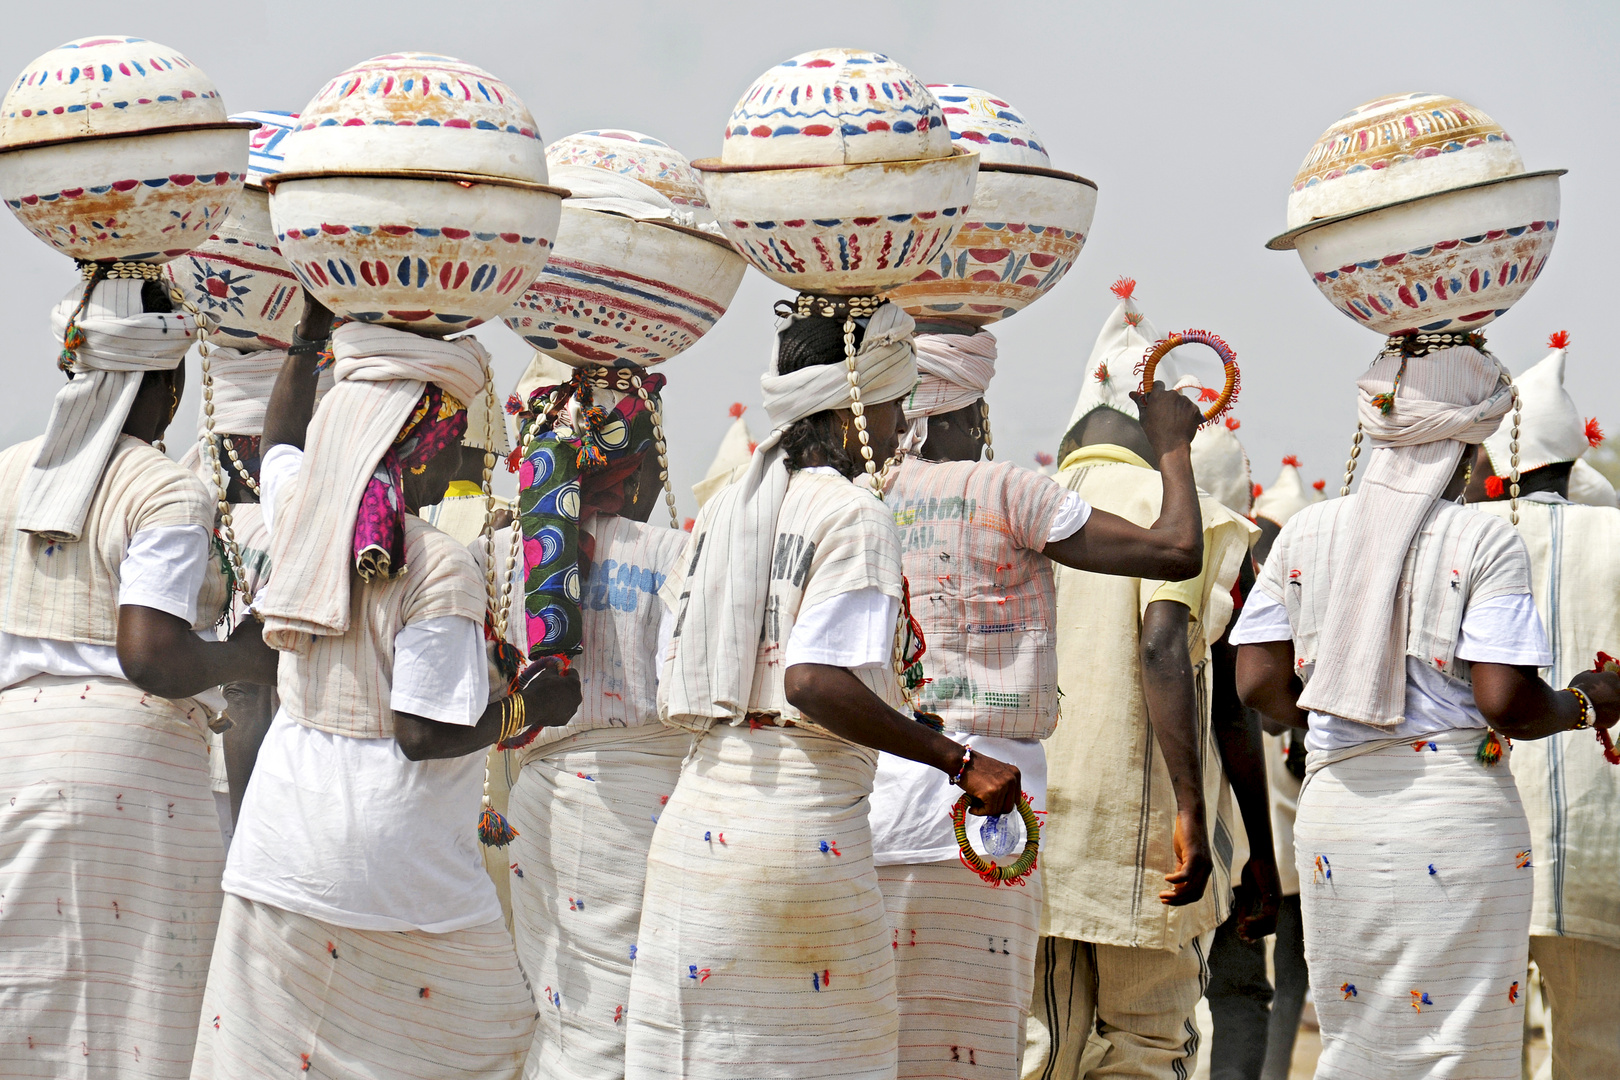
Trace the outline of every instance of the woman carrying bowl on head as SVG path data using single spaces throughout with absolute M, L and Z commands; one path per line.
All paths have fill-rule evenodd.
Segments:
M 703 506 L 680 585 L 673 657 L 659 686 L 663 721 L 700 733 L 654 832 L 628 1012 L 627 1078 L 824 1075 L 884 1078 L 896 1075 L 898 1025 L 891 937 L 873 863 L 867 807 L 880 749 L 943 771 L 971 796 L 976 814 L 1010 812 L 1021 788 L 1017 769 L 967 749 L 904 714 L 896 663 L 905 653 L 900 550 L 892 512 L 860 478 L 864 464 L 888 460 L 906 426 L 901 402 L 916 380 L 911 318 L 893 304 L 860 306 L 816 298 L 823 310 L 798 310 L 779 333 L 776 360 L 762 382 L 774 432 L 756 449 L 750 471 Z
M 0 834 L 0 1076 L 185 1077 L 189 1072 L 207 966 L 219 914 L 223 850 L 209 779 L 207 710 L 192 698 L 226 681 L 274 682 L 277 662 L 251 619 L 223 642 L 198 636 L 224 614 L 227 592 L 212 539 L 216 499 L 203 483 L 159 449 L 185 384 L 182 361 L 196 323 L 173 310 L 155 264 L 103 266 L 58 304 L 51 319 L 70 381 L 57 394 L 45 434 L 0 454 Z
M 332 333 L 336 384 L 315 411 L 316 353 L 330 326 L 331 313 L 310 302 L 272 396 L 264 427 L 260 491 L 276 574 L 257 602 L 268 643 L 281 650 L 280 707 L 259 751 L 225 873 L 225 907 L 209 980 L 193 1077 L 231 1077 L 285 1071 L 319 1077 L 517 1077 L 532 1032 L 535 1009 L 476 841 L 485 752 L 498 738 L 566 721 L 581 700 L 576 677 L 530 671 L 517 692 L 492 695 L 484 634 L 487 606 L 483 581 L 467 548 L 415 516 L 422 503 L 439 496 L 459 459 L 466 401 L 484 392 L 489 357 L 473 337 L 450 341 L 350 322 Z

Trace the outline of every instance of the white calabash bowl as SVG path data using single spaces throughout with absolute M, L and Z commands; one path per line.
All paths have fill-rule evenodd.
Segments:
M 1426 196 L 1315 228 L 1298 237 L 1294 245 L 1317 287 L 1334 306 L 1355 321 L 1383 335 L 1409 331 L 1467 330 L 1488 324 L 1511 307 L 1540 275 L 1556 238 L 1560 210 L 1559 171 L 1523 175 Z
M 569 366 L 626 362 L 647 366 L 667 360 L 690 348 L 725 314 L 747 269 L 747 261 L 722 238 L 680 226 L 571 207 L 564 203 L 555 247 L 543 271 L 505 317 L 506 324 L 529 344 Z
M 216 231 L 242 194 L 251 124 L 220 124 L 160 132 L 143 132 L 33 144 L 0 151 L 0 199 L 36 237 L 61 253 L 85 261 L 166 261 L 192 250 Z
M 959 151 L 947 157 L 848 165 L 796 167 L 727 167 L 712 158 L 692 163 L 702 176 L 705 192 L 723 233 L 767 277 L 797 291 L 836 295 L 868 295 L 892 289 L 922 274 L 949 244 L 966 217 L 974 195 L 979 155 Z
M 555 238 L 564 191 L 536 183 L 449 174 L 304 175 L 285 173 L 273 179 L 270 209 L 280 250 L 303 286 L 335 313 L 359 320 L 440 337 L 502 315 L 543 269 Z
M 201 246 L 164 266 L 167 278 L 182 289 L 216 325 L 209 338 L 214 345 L 247 350 L 285 348 L 291 345 L 293 330 L 301 314 L 300 283 L 280 253 L 272 226 L 267 191 L 250 186 L 220 229 Z
M 920 276 L 893 290 L 890 297 L 916 318 L 943 318 L 982 326 L 1013 315 L 1049 292 L 1073 265 L 1084 245 L 1096 208 L 1097 188 L 1090 180 L 1046 168 L 981 164 L 973 199 L 966 219 L 946 247 Z

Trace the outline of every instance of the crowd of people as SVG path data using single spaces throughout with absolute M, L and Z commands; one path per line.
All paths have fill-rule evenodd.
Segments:
M 1533 961 L 1551 1010 L 1553 1077 L 1619 1078 L 1620 778 L 1603 746 L 1620 706 L 1620 523 L 1612 487 L 1571 480 L 1598 434 L 1562 387 L 1567 340 L 1515 381 L 1477 335 L 1395 336 L 1357 383 L 1359 433 L 1339 498 L 1304 483 L 1292 458 L 1269 490 L 1254 484 L 1235 420 L 1208 422 L 1165 365 L 1150 388 L 1130 375 L 1158 335 L 1125 278 L 1088 359 L 1053 351 L 1053 383 L 1081 387 L 1049 472 L 993 459 L 988 398 L 998 353 L 994 334 L 866 296 L 785 301 L 762 387 L 770 431 L 754 446 L 732 433 L 685 529 L 650 523 L 667 472 L 658 373 L 631 365 L 564 367 L 538 353 L 510 399 L 526 434 L 514 445 L 475 335 L 443 339 L 335 316 L 310 295 L 288 349 L 215 354 L 199 442 L 178 462 L 165 451 L 197 326 L 150 263 L 94 267 L 51 315 L 67 374 L 43 434 L 0 455 L 0 1076 L 106 1078 L 969 1078 L 1189 1077 L 1203 1048 L 1194 1010 L 1209 999 L 1212 1080 L 1285 1080 L 1307 995 L 1322 1026 L 1319 1078 L 1517 1078 Z M 565 461 L 537 430 L 589 426 L 601 453 Z M 489 495 L 489 472 L 510 452 L 522 494 L 512 505 Z M 535 636 L 566 633 L 579 644 L 541 657 Z M 545 607 L 551 590 L 577 598 L 577 618 Z

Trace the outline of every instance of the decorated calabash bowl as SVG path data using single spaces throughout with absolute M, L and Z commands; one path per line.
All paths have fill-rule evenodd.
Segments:
M 703 174 L 704 189 L 723 233 L 751 263 L 773 281 L 798 291 L 836 295 L 869 295 L 895 288 L 925 272 L 944 251 L 968 216 L 977 178 L 978 154 L 960 150 L 946 157 L 835 166 L 732 168 L 714 159 L 695 161 L 692 166 Z
M 287 172 L 272 180 L 270 207 L 278 247 L 301 284 L 337 315 L 440 337 L 503 315 L 543 269 L 556 234 L 564 191 L 536 183 L 453 174 L 306 175 Z
M 647 366 L 665 361 L 691 347 L 712 328 L 729 307 L 748 265 L 742 256 L 721 237 L 687 227 L 569 206 L 565 201 L 554 251 L 542 272 L 505 317 L 506 324 L 527 343 L 570 366 L 626 362 Z
M 839 48 L 806 52 L 770 68 L 752 84 L 734 108 L 727 125 L 721 159 L 726 165 L 832 165 L 945 157 L 950 152 L 950 140 L 938 102 L 914 74 L 885 55 L 867 50 Z
M 706 218 L 708 207 L 701 184 L 684 155 L 654 137 L 626 129 L 596 129 L 577 133 L 558 140 L 546 148 L 548 170 L 563 167 L 587 167 L 600 169 L 634 179 L 666 198 L 678 209 Z
M 253 125 L 229 120 L 217 90 L 207 76 L 174 49 L 141 39 L 118 36 L 80 39 L 40 56 L 16 78 L 0 107 L 0 197 L 36 238 L 79 261 L 165 261 L 192 249 L 214 232 L 240 196 L 246 168 L 248 134 Z
M 1300 235 L 1293 244 L 1317 288 L 1337 309 L 1356 322 L 1384 335 L 1413 331 L 1465 330 L 1483 326 L 1506 312 L 1540 276 L 1556 238 L 1560 214 L 1559 170 L 1515 176 L 1421 197 L 1319 226 Z
M 215 320 L 210 339 L 216 345 L 248 350 L 288 347 L 301 310 L 299 281 L 280 253 L 270 215 L 265 180 L 281 171 L 280 141 L 298 120 L 296 114 L 269 112 L 237 114 L 233 119 L 253 121 L 261 125 L 250 134 L 248 179 L 240 200 L 217 232 L 197 248 L 166 265 L 164 274 L 191 297 L 200 310 Z
M 1008 317 L 1043 296 L 1068 272 L 1083 248 L 1096 207 L 1096 184 L 1082 177 L 1052 169 L 1044 143 L 1016 107 L 986 91 L 965 85 L 943 84 L 929 87 L 940 103 L 955 146 L 973 148 L 980 156 L 979 176 L 967 218 L 946 247 L 916 279 L 894 290 L 890 296 L 916 318 L 984 325 Z
M 284 139 L 284 172 L 270 179 L 270 211 L 279 248 L 301 283 L 338 315 L 441 336 L 502 315 L 542 270 L 555 237 L 564 190 L 548 187 L 544 145 L 530 112 L 513 91 L 491 74 L 455 58 L 423 53 L 400 53 L 371 58 L 334 77 L 301 112 L 297 128 Z

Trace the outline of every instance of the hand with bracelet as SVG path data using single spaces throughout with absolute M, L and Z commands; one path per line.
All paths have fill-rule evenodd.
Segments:
M 412 761 L 459 757 L 482 751 L 499 742 L 515 740 L 533 728 L 563 726 L 571 720 L 580 705 L 582 693 L 577 670 L 561 671 L 561 665 L 550 658 L 528 666 L 519 676 L 519 691 L 491 702 L 476 725 L 469 727 L 443 723 L 404 712 L 395 712 L 395 738 L 405 756 Z
M 1584 671 L 1576 675 L 1565 690 L 1555 690 L 1541 679 L 1535 668 L 1476 662 L 1471 670 L 1475 702 L 1492 729 L 1513 739 L 1535 740 L 1565 731 L 1590 727 L 1605 731 L 1620 721 L 1620 675 L 1613 671 Z

